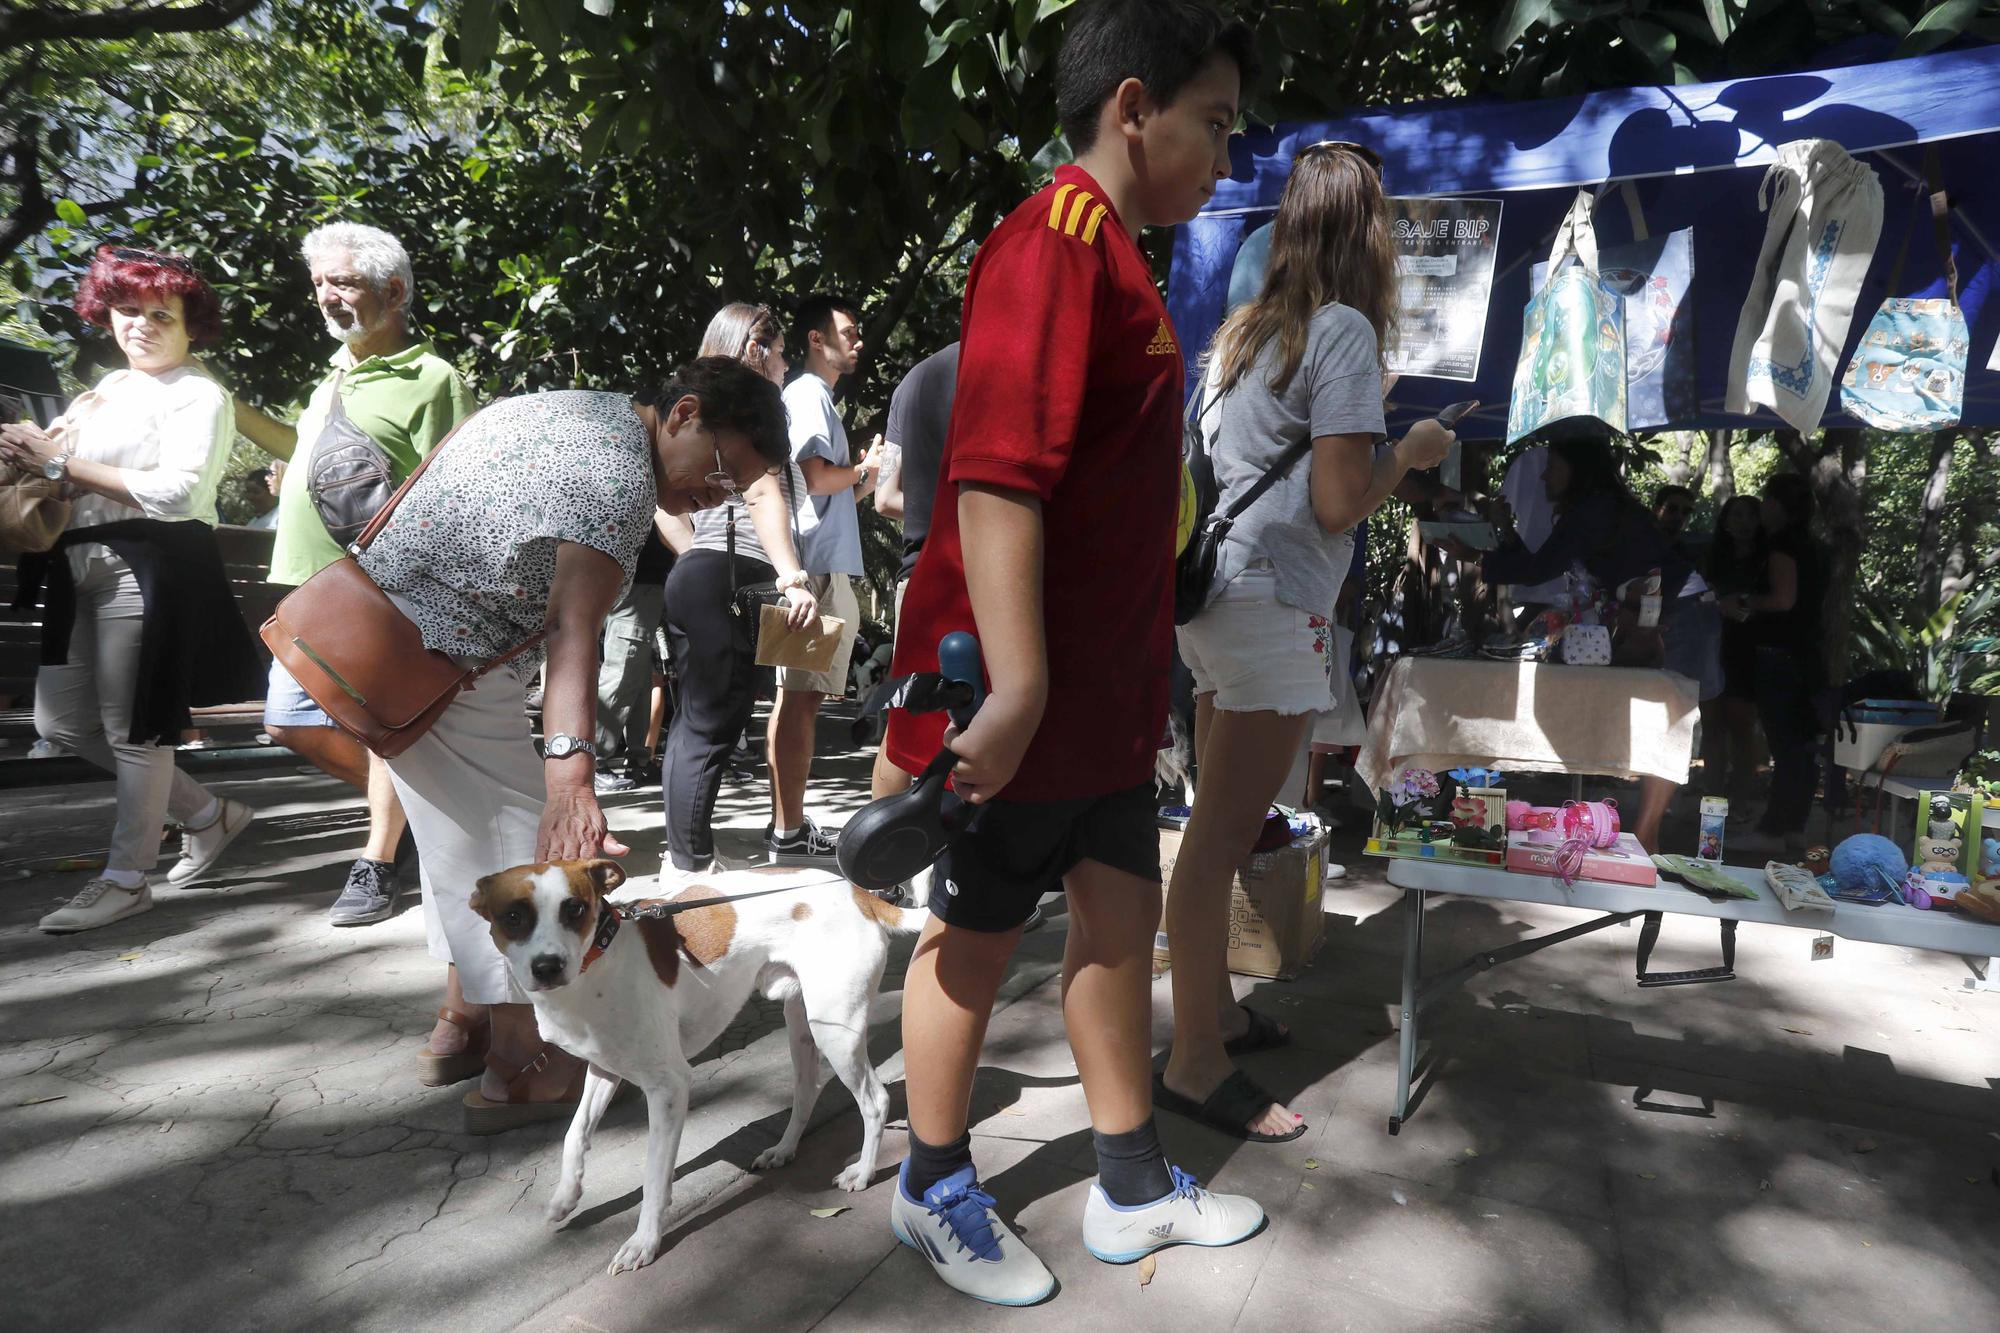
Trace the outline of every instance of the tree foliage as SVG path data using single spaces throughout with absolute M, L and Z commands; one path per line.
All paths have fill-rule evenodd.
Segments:
M 0 284 L 22 298 L 17 312 L 88 358 L 105 350 L 66 308 L 76 276 L 99 241 L 129 238 L 189 252 L 222 289 L 232 336 L 214 362 L 245 397 L 276 407 L 299 400 L 329 353 L 297 255 L 303 232 L 334 217 L 374 222 L 402 236 L 417 264 L 419 314 L 438 345 L 486 394 L 565 385 L 635 385 L 689 354 L 714 308 L 736 298 L 786 304 L 817 288 L 840 289 L 862 302 L 868 349 L 863 372 L 845 387 L 857 425 L 879 413 L 904 368 L 955 336 L 964 274 L 976 241 L 1066 155 L 1056 131 L 1053 66 L 1072 0 L 885 0 L 881 3 L 618 0 L 601 16 L 573 0 L 57 0 L 24 8 L 0 0 Z M 1463 95 L 1537 97 L 1631 84 L 1719 78 L 1918 52 L 1957 38 L 2000 39 L 1996 4 L 1940 0 L 1240 0 L 1268 67 L 1245 110 L 1261 122 L 1331 115 L 1349 107 Z M 1835 490 L 1852 480 L 1802 440 L 1793 456 Z M 1873 445 L 1877 472 L 1904 444 Z

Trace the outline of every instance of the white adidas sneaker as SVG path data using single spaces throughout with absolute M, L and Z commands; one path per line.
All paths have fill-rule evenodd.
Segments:
M 1112 1202 L 1097 1182 L 1091 1183 L 1082 1230 L 1085 1247 L 1100 1261 L 1116 1264 L 1132 1263 L 1161 1248 L 1183 1244 L 1212 1247 L 1233 1245 L 1256 1234 L 1267 1220 L 1261 1206 L 1246 1196 L 1216 1194 L 1202 1188 L 1192 1175 L 1170 1166 L 1174 1190 L 1162 1199 L 1141 1206 L 1123 1207 Z
M 1054 1277 L 1026 1245 L 996 1216 L 993 1199 L 979 1187 L 975 1167 L 966 1167 L 932 1186 L 921 1201 L 911 1198 L 904 1187 L 908 1163 L 899 1175 L 891 1207 L 892 1230 L 899 1241 L 923 1254 L 946 1285 L 982 1301 L 1003 1306 L 1029 1306 L 1047 1299 L 1055 1289 Z

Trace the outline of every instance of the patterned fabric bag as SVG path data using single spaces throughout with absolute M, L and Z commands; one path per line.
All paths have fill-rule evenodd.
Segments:
M 1580 191 L 1559 231 L 1549 259 L 1547 282 L 1538 288 L 1525 309 L 1521 350 L 1515 374 L 1506 435 L 1509 444 L 1556 421 L 1580 416 L 1597 418 L 1621 434 L 1627 429 L 1626 351 L 1623 300 L 1600 286 L 1598 254 L 1592 223 L 1592 195 Z
M 1939 181 L 1937 152 L 1933 147 L 1924 151 L 1929 212 L 1946 288 L 1945 298 L 1889 297 L 1871 320 L 1841 381 L 1841 404 L 1846 413 L 1879 430 L 1902 433 L 1925 433 L 1955 425 L 1961 418 L 1970 335 L 1958 298 L 1958 279 L 1948 226 L 1949 200 Z M 1911 223 L 1887 285 L 1891 293 L 1900 290 L 1910 239 L 1920 224 Z

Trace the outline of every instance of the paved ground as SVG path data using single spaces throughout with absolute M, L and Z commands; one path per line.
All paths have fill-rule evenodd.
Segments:
M 19 870 L 103 846 L 109 786 L 0 794 L 0 1304 L 8 1329 L 269 1328 L 616 1330 L 634 1329 L 1179 1328 L 1976 1329 L 2000 1323 L 2000 1055 L 1993 1038 L 2000 996 L 1964 993 L 1956 959 L 1842 942 L 1833 961 L 1810 963 L 1802 931 L 1745 929 L 1736 984 L 1639 993 L 1630 984 L 1632 933 L 1611 929 L 1481 976 L 1437 1017 L 1437 1078 L 1401 1137 L 1386 1135 L 1401 933 L 1393 896 L 1368 864 L 1328 896 L 1327 948 L 1297 983 L 1238 981 L 1249 1002 L 1294 1025 L 1292 1048 L 1252 1058 L 1253 1072 L 1309 1117 L 1310 1133 L 1289 1146 L 1243 1146 L 1163 1116 L 1170 1155 L 1219 1187 L 1255 1194 L 1273 1216 L 1267 1232 L 1232 1251 L 1167 1251 L 1150 1283 L 1082 1255 L 1077 1233 L 1090 1162 L 1082 1098 L 1061 1033 L 1054 977 L 1065 919 L 1028 938 L 998 1011 L 975 1101 L 977 1151 L 993 1191 L 1063 1282 L 1056 1300 L 1032 1312 L 1003 1312 L 958 1301 L 889 1237 L 884 1212 L 905 1137 L 894 1120 L 875 1187 L 855 1196 L 829 1186 L 859 1145 L 851 1099 L 833 1084 L 797 1163 L 765 1176 L 746 1169 L 784 1124 L 788 1060 L 771 1005 L 755 1006 L 698 1066 L 667 1251 L 652 1268 L 613 1279 L 602 1268 L 635 1221 L 644 1112 L 630 1101 L 613 1108 L 591 1159 L 583 1209 L 559 1232 L 542 1223 L 561 1127 L 478 1140 L 459 1133 L 458 1089 L 423 1089 L 412 1074 L 440 982 L 414 909 L 379 927 L 334 933 L 322 918 L 359 836 L 356 804 L 330 782 L 288 770 L 225 785 L 264 811 L 224 878 L 162 896 L 154 913 L 89 936 L 46 938 L 32 923 L 84 877 Z M 1448 899 L 1431 912 L 1433 963 L 1574 920 L 1569 913 Z M 1670 926 L 1655 966 L 1699 966 L 1715 945 L 1710 927 Z M 749 849 L 759 789 L 730 787 L 726 851 Z M 873 1040 L 900 1117 L 901 1063 L 893 1020 Z M 622 801 L 619 828 L 656 829 L 655 795 Z M 861 758 L 833 753 L 825 771 L 860 792 Z M 1166 981 L 1155 988 L 1164 1049 Z

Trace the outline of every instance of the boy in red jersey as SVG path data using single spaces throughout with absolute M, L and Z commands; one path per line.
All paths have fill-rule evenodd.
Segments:
M 936 671 L 939 639 L 969 629 L 980 641 L 991 690 L 969 727 L 946 737 L 940 716 L 892 715 L 886 746 L 895 764 L 915 773 L 947 742 L 959 757 L 952 783 L 977 811 L 934 870 L 927 927 L 906 979 L 904 1027 L 911 1147 L 892 1206 L 892 1228 L 954 1288 L 996 1304 L 1034 1304 L 1054 1289 L 1050 1273 L 997 1216 L 972 1164 L 966 1121 L 973 1077 L 997 988 L 1024 924 L 1044 891 L 1066 891 L 1070 918 L 1063 983 L 1066 1025 L 1090 1111 L 1100 1170 L 1086 1203 L 1084 1243 L 1098 1259 L 1128 1263 L 1166 1244 L 1232 1245 L 1264 1223 L 1253 1200 L 1212 1194 L 1163 1159 L 1151 1116 L 1150 951 L 1162 904 L 1151 772 L 1168 705 L 1182 392 L 1182 355 L 1137 236 L 1145 227 L 1189 220 L 1230 170 L 1227 145 L 1254 62 L 1250 30 L 1193 0 L 1091 0 L 1070 19 L 1058 67 L 1058 111 L 1076 160 L 990 234 L 967 279 L 959 372 L 933 525 L 907 590 L 894 672 Z

